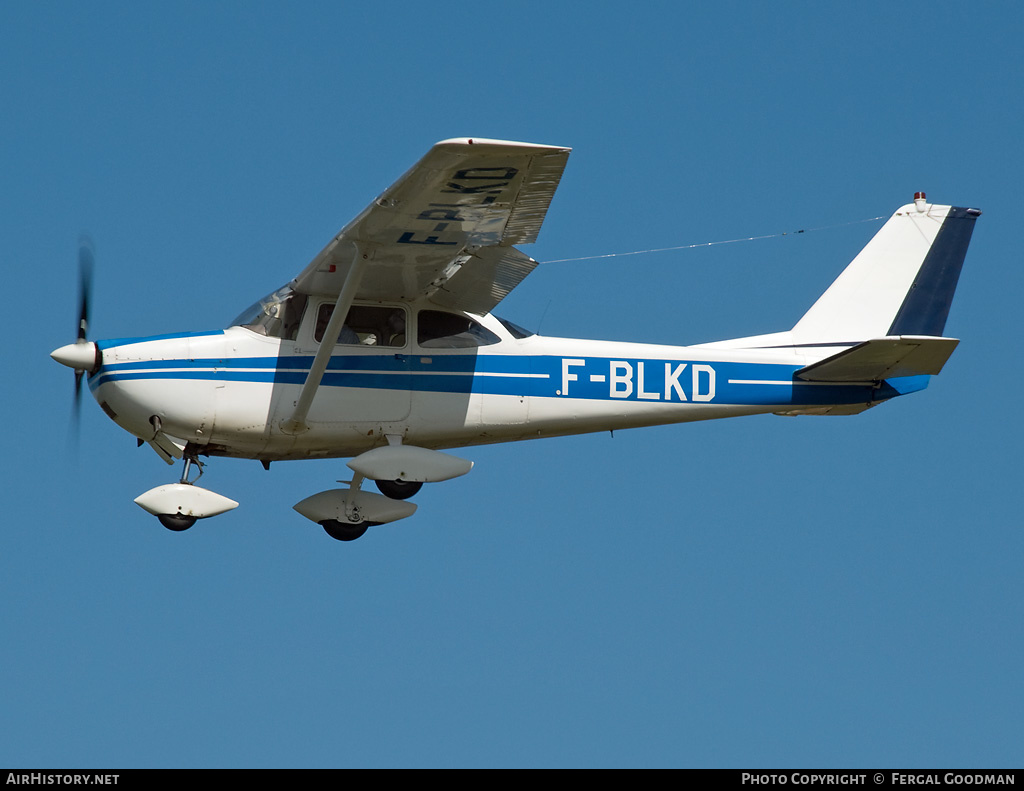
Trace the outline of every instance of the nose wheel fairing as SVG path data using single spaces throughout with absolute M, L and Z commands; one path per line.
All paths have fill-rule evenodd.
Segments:
M 181 479 L 176 483 L 155 487 L 136 498 L 134 502 L 148 512 L 156 516 L 167 529 L 178 532 L 188 529 L 199 519 L 212 517 L 224 513 L 237 507 L 237 502 L 209 490 L 196 486 L 194 481 L 203 475 L 203 466 L 194 452 L 186 454 Z M 199 473 L 190 481 L 190 474 L 194 464 Z
M 181 517 L 208 518 L 224 513 L 237 507 L 237 502 L 211 491 L 190 483 L 179 482 L 155 487 L 136 498 L 134 502 L 151 514 L 159 517 L 167 515 Z

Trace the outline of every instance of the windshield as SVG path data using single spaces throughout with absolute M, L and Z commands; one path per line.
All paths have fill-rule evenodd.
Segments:
M 519 339 L 530 337 L 537 333 L 526 329 L 508 320 L 495 316 L 496 319 L 512 334 L 514 338 Z
M 233 321 L 230 326 L 240 326 L 267 336 L 290 340 L 295 340 L 307 299 L 306 295 L 293 292 L 290 287 L 286 286 L 271 293 L 248 308 Z

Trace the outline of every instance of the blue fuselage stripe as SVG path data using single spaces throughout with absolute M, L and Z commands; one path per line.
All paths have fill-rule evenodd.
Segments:
M 321 386 L 466 394 L 470 393 L 547 398 L 572 398 L 592 400 L 759 405 L 855 404 L 886 399 L 899 393 L 889 386 L 809 383 L 793 379 L 799 365 L 656 359 L 468 354 L 389 354 L 332 356 Z M 302 385 L 313 360 L 313 355 L 270 357 L 171 359 L 106 364 L 89 379 L 93 390 L 108 382 L 140 380 L 197 380 Z

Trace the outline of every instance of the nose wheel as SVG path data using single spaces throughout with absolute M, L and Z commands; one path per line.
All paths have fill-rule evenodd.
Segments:
M 178 513 L 162 514 L 157 514 L 158 521 L 166 528 L 174 532 L 182 532 L 192 527 L 199 517 L 189 514 L 182 513 L 179 509 Z M 182 475 L 179 481 L 180 485 L 192 486 L 204 474 L 203 465 L 195 454 L 184 456 L 184 463 Z M 198 469 L 198 473 L 191 481 L 189 478 L 193 464 Z
M 238 503 L 216 493 L 195 485 L 195 481 L 203 474 L 203 466 L 194 452 L 186 452 L 183 473 L 178 483 L 157 487 L 139 496 L 135 501 L 142 508 L 155 516 L 165 528 L 174 532 L 182 532 L 192 527 L 198 519 L 212 517 L 237 507 Z M 200 472 L 190 480 L 193 464 Z
M 179 514 L 162 514 L 156 515 L 159 521 L 166 529 L 176 532 L 181 532 L 186 530 L 193 526 L 197 520 L 197 517 L 178 513 Z

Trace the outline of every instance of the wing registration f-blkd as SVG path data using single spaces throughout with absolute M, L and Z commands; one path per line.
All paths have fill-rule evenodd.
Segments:
M 199 457 L 222 456 L 271 461 L 350 456 L 351 482 L 305 499 L 294 508 L 340 541 L 358 538 L 370 527 L 412 515 L 417 506 L 407 501 L 424 484 L 469 473 L 472 463 L 442 451 L 467 446 L 763 413 L 849 416 L 925 386 L 941 369 L 958 342 L 942 335 L 978 210 L 928 203 L 923 192 L 896 212 L 807 313 L 788 331 L 686 347 L 539 337 L 490 312 L 538 263 L 514 246 L 535 241 L 568 159 L 569 148 L 480 139 L 441 141 L 337 235 L 292 282 L 264 298 L 224 330 L 92 342 L 87 339 L 89 289 L 83 288 L 78 341 L 53 352 L 52 357 L 88 378 L 89 389 L 109 417 L 169 463 L 183 459 L 181 479 L 140 495 L 136 502 L 174 531 L 232 509 L 238 503 L 194 484 L 203 469 Z M 92 252 L 82 248 L 83 283 L 87 285 Z M 373 479 L 380 495 L 361 488 Z

